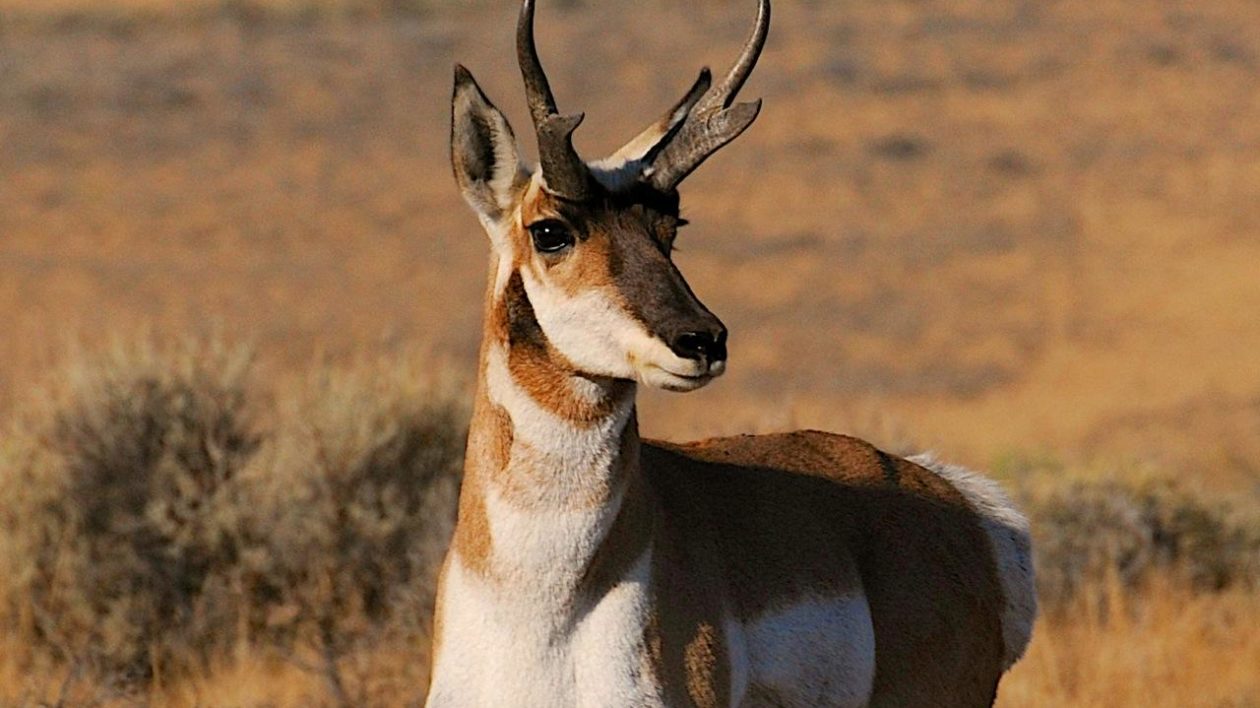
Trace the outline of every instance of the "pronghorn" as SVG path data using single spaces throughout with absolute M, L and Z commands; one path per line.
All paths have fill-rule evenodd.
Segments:
M 680 224 L 678 186 L 703 160 L 744 131 L 757 116 L 761 102 L 733 103 L 765 44 L 770 1 L 761 0 L 753 34 L 729 74 L 714 86 L 706 69 L 678 105 L 611 157 L 587 164 L 576 153 L 570 138 L 582 115 L 560 115 L 533 44 L 534 0 L 524 0 L 517 28 L 518 55 L 539 147 L 539 167 L 526 165 L 507 121 L 463 66 L 455 66 L 451 155 L 457 183 L 490 237 L 491 251 L 478 384 L 455 534 L 439 582 L 428 706 L 975 706 L 992 704 L 1000 675 L 1020 657 L 1030 637 L 1035 607 L 1027 523 L 994 483 L 926 457 L 901 459 L 851 437 L 811 431 L 720 439 L 681 445 L 640 440 L 634 399 L 638 383 L 679 392 L 699 389 L 724 372 L 727 330 L 697 299 L 670 258 Z

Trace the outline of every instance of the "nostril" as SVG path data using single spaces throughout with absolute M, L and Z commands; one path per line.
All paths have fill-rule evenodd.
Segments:
M 675 354 L 685 358 L 704 360 L 711 362 L 720 361 L 726 359 L 726 331 L 712 332 L 706 332 L 692 331 L 681 334 L 676 337 L 671 347 Z
M 712 350 L 716 343 L 712 335 L 705 332 L 685 332 L 676 337 L 671 347 L 675 354 L 685 358 L 696 359 L 703 359 L 709 357 Z
M 727 357 L 727 347 L 726 349 L 727 334 L 726 329 L 719 331 L 714 339 L 713 344 L 708 354 L 711 362 L 724 361 Z

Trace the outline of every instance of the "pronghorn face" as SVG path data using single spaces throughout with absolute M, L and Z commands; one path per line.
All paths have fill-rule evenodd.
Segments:
M 761 0 L 753 34 L 736 64 L 717 87 L 706 68 L 686 95 L 659 120 L 608 159 L 588 164 L 577 155 L 570 138 L 583 117 L 560 115 L 533 43 L 534 0 L 524 0 L 517 32 L 518 55 L 539 147 L 539 166 L 529 168 L 520 156 L 510 124 L 461 65 L 456 67 L 452 127 L 452 164 L 463 194 L 489 233 L 498 263 L 493 298 L 513 316 L 525 316 L 542 333 L 550 360 L 578 374 L 639 381 L 668 390 L 687 391 L 702 387 L 726 369 L 726 329 L 696 298 L 671 259 L 672 245 L 680 224 L 677 185 L 704 160 L 747 128 L 756 117 L 761 103 L 732 103 L 764 46 L 769 20 L 769 1 Z
M 498 263 L 494 298 L 513 297 L 509 287 L 518 277 L 531 310 L 557 362 L 585 375 L 637 380 L 666 390 L 687 391 L 702 387 L 725 370 L 726 331 L 721 322 L 700 303 L 671 259 L 673 242 L 683 221 L 679 218 L 677 192 L 665 193 L 637 181 L 621 188 L 592 181 L 587 198 L 577 202 L 552 193 L 539 169 L 528 170 L 519 156 L 507 121 L 485 98 L 470 75 L 462 71 L 456 82 L 453 163 L 463 194 L 485 225 Z M 591 176 L 605 174 L 595 168 Z
M 677 196 L 643 189 L 617 193 L 598 188 L 594 200 L 573 204 L 547 193 L 537 175 L 531 182 L 510 225 L 510 251 L 542 331 L 560 355 L 583 373 L 642 381 L 651 386 L 678 391 L 696 390 L 724 372 L 726 361 L 726 331 L 721 322 L 700 303 L 671 259 L 672 244 L 680 224 Z

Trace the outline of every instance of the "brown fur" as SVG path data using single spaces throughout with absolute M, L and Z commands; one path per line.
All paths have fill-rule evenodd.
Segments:
M 716 708 L 721 705 L 718 698 L 719 688 L 730 684 L 726 662 L 719 662 L 722 646 L 716 629 L 711 625 L 703 622 L 698 624 L 694 637 L 684 648 L 683 657 L 687 681 L 688 695 L 697 706 Z
M 767 436 L 744 436 L 681 446 L 649 443 L 644 446 L 643 469 L 662 502 L 662 513 L 690 531 L 677 540 L 693 548 L 692 555 L 712 554 L 722 566 L 721 585 L 738 617 L 749 619 L 809 596 L 842 597 L 863 590 L 870 605 L 876 633 L 877 667 L 872 706 L 974 706 L 991 704 L 1002 669 L 1001 611 L 1003 598 L 989 544 L 977 519 L 958 492 L 932 472 L 852 438 L 817 432 L 799 432 Z
M 720 628 L 725 609 L 720 586 L 713 584 L 720 578 L 711 556 L 698 555 L 693 544 L 677 543 L 678 538 L 687 534 L 689 529 L 674 527 L 674 520 L 660 516 L 656 507 L 658 532 L 653 544 L 652 591 L 654 606 L 649 630 L 655 652 L 652 657 L 655 673 L 663 688 L 667 705 L 726 706 L 730 701 L 730 669 L 724 634 Z
M 506 410 L 490 401 L 483 381 L 479 384 L 470 430 L 465 469 L 452 547 L 470 571 L 489 579 L 492 542 L 485 504 L 486 483 L 493 483 L 500 492 L 516 503 L 529 506 L 548 490 L 546 471 L 529 465 L 529 446 L 517 444 L 518 475 L 507 474 L 514 448 L 513 424 Z M 487 336 L 482 346 L 481 369 L 485 370 L 489 347 L 500 343 L 508 346 L 509 374 L 538 404 L 576 425 L 588 425 L 605 417 L 634 390 L 631 382 L 607 380 L 607 394 L 592 401 L 575 396 L 564 382 L 573 374 L 539 329 L 518 273 L 513 274 L 501 298 L 494 297 L 492 282 L 487 288 Z M 589 507 L 605 503 L 613 490 L 599 484 L 578 495 L 568 495 L 565 501 L 572 506 Z M 628 465 L 638 464 L 638 430 L 631 424 L 623 435 L 621 456 Z
M 594 598 L 606 591 L 653 539 L 652 585 L 657 607 L 645 632 L 646 660 L 673 705 L 722 706 L 729 702 L 729 658 L 720 622 L 727 611 L 746 621 L 811 597 L 845 597 L 863 591 L 871 608 L 877 647 L 873 706 L 981 706 L 991 704 L 1002 669 L 1001 590 L 987 542 L 976 519 L 958 492 L 930 471 L 852 438 L 815 431 L 769 436 L 744 436 L 681 446 L 648 442 L 641 445 L 641 476 L 627 464 L 628 487 L 619 519 L 583 578 L 584 593 Z M 777 706 L 773 688 L 750 685 L 749 698 Z M 466 518 L 462 505 L 458 538 L 476 518 Z M 467 485 L 461 499 L 472 501 L 480 494 Z M 456 545 L 462 561 L 469 564 L 469 549 Z M 434 649 L 441 636 L 440 611 Z
M 511 421 L 506 411 L 489 400 L 481 381 L 476 394 L 465 459 L 465 470 L 458 507 L 458 517 L 452 541 L 452 550 L 473 573 L 488 576 L 491 543 L 488 518 L 486 513 L 484 491 L 481 486 L 488 470 L 504 470 L 508 463 L 514 434 Z M 488 326 L 480 351 L 481 370 L 484 371 L 489 346 L 496 341 L 506 341 L 507 335 L 503 317 L 493 292 L 493 274 L 486 288 L 485 320 Z M 496 272 L 493 263 L 489 273 Z
M 511 423 L 501 409 L 491 405 L 482 393 L 474 407 L 474 419 L 470 429 L 468 449 L 458 508 L 458 516 L 451 547 L 471 572 L 488 577 L 491 549 L 490 529 L 485 504 L 484 488 L 486 472 L 506 469 L 512 434 Z

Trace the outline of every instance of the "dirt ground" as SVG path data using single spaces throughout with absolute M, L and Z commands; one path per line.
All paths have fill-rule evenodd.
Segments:
M 1260 482 L 1260 341 L 1260 5 L 1244 0 L 782 2 L 776 3 L 772 40 L 744 95 L 766 99 L 758 124 L 686 183 L 679 261 L 695 290 L 732 330 L 730 374 L 706 390 L 685 396 L 646 393 L 640 418 L 647 434 L 675 438 L 794 426 L 825 427 L 928 448 L 982 466 L 1014 450 L 1158 459 L 1226 484 Z M 0 5 L 0 411 L 19 409 L 32 384 L 74 342 L 92 348 L 149 331 L 161 336 L 213 333 L 253 341 L 270 367 L 420 346 L 467 375 L 474 366 L 486 241 L 453 187 L 446 149 L 451 65 L 463 61 L 520 129 L 528 125 L 511 45 L 515 3 L 415 6 L 405 12 L 320 13 L 326 2 L 270 13 L 263 3 L 107 3 L 1 0 Z M 734 57 L 751 21 L 753 2 L 557 2 L 542 2 L 538 40 L 563 109 L 588 112 L 577 145 L 589 158 L 613 151 L 677 97 L 703 63 L 722 69 Z

